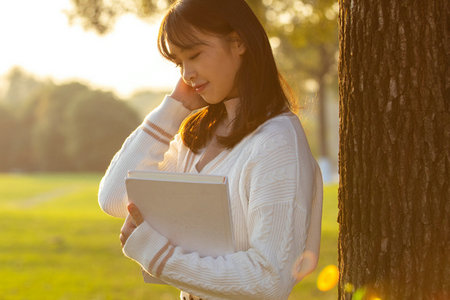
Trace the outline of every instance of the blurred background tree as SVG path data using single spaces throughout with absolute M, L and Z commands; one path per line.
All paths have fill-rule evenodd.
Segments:
M 37 163 L 38 169 L 44 171 L 70 171 L 74 169 L 74 162 L 69 155 L 64 147 L 72 138 L 64 133 L 67 121 L 65 116 L 68 108 L 78 97 L 78 95 L 88 90 L 87 87 L 79 83 L 70 83 L 59 86 L 53 85 L 41 90 L 31 101 L 36 101 L 34 115 L 35 113 L 35 121 L 31 133 L 32 146 L 34 158 Z
M 337 103 L 337 62 L 338 50 L 337 27 L 338 3 L 333 0 L 246 0 L 266 28 L 280 68 L 299 97 L 299 103 L 301 107 L 316 106 L 318 118 L 317 143 L 311 143 L 314 152 L 328 165 L 331 157 L 333 164 L 337 165 L 337 151 L 330 151 L 327 133 L 330 127 L 327 123 L 327 118 L 326 102 L 331 98 L 333 102 Z M 130 13 L 154 23 L 164 12 L 174 0 L 117 0 L 113 1 L 93 0 L 72 0 L 73 9 L 67 12 L 70 22 L 80 22 L 85 29 L 94 31 L 103 35 L 113 28 L 115 21 L 122 15 Z M 332 124 L 331 128 L 336 128 L 338 124 Z
M 17 121 L 14 115 L 10 109 L 4 105 L 0 105 L 0 158 L 0 172 L 9 170 L 13 166 L 12 158 L 12 154 L 13 154 L 11 146 L 15 138 L 14 133 L 17 127 Z
M 75 170 L 82 171 L 104 171 L 109 164 L 114 154 L 118 151 L 124 140 L 139 124 L 141 119 L 136 112 L 123 101 L 119 100 L 110 92 L 96 91 L 88 90 L 77 96 L 77 98 L 66 111 L 66 116 L 65 135 L 67 139 L 65 150 L 73 163 Z
M 9 106 L 15 109 L 19 108 L 25 104 L 30 96 L 35 93 L 39 91 L 46 83 L 37 79 L 32 75 L 28 73 L 20 67 L 13 67 L 8 73 L 5 78 L 8 83 L 8 87 L 3 96 L 1 100 L 4 104 Z
M 37 106 L 37 101 L 31 101 L 31 100 L 22 105 L 21 109 L 15 111 L 17 123 L 17 126 L 11 133 L 14 137 L 11 144 L 6 145 L 11 149 L 12 156 L 10 162 L 10 170 L 15 171 L 13 170 L 29 171 L 36 170 L 35 161 L 32 146 L 32 131 L 35 123 L 35 113 Z
M 113 93 L 99 90 L 94 90 L 84 84 L 77 82 L 71 82 L 59 85 L 47 80 L 38 80 L 31 75 L 20 69 L 14 67 L 6 78 L 7 88 L 0 100 L 0 164 L 0 171 L 105 171 L 114 153 L 118 151 L 124 140 L 140 123 L 141 118 L 129 102 L 118 99 Z

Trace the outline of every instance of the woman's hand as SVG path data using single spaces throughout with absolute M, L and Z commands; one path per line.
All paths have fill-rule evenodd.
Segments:
M 207 104 L 199 94 L 197 94 L 193 88 L 184 82 L 182 78 L 180 78 L 177 84 L 172 92 L 170 96 L 176 100 L 182 102 L 185 107 L 191 110 L 199 109 L 207 105 Z
M 120 240 L 123 248 L 127 240 L 131 234 L 144 220 L 139 210 L 134 203 L 130 203 L 127 207 L 129 214 L 126 219 L 123 226 L 122 225 L 120 236 Z
M 292 275 L 294 279 L 295 279 L 297 283 L 302 280 L 305 276 L 311 273 L 317 267 L 318 257 L 313 251 L 309 250 L 305 250 L 303 254 L 297 258 L 297 259 L 293 266 L 292 271 Z

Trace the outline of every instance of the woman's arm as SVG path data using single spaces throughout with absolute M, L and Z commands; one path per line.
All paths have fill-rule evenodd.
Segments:
M 160 105 L 147 116 L 142 124 L 127 138 L 122 147 L 115 155 L 110 164 L 100 184 L 98 198 L 101 208 L 107 213 L 113 216 L 120 217 L 126 217 L 127 213 L 126 206 L 128 202 L 125 187 L 125 178 L 129 170 L 137 169 L 156 170 L 162 168 L 166 170 L 173 168 L 176 161 L 179 141 L 172 141 L 179 128 L 181 123 L 191 111 L 183 106 L 183 104 L 169 96 L 167 96 Z
M 185 253 L 182 248 L 173 245 L 165 238 L 144 222 L 135 229 L 124 245 L 124 253 L 136 261 L 148 272 L 183 290 L 207 299 L 287 299 L 296 280 L 291 276 L 291 270 L 296 258 L 304 251 L 309 220 L 308 215 L 314 188 L 315 169 L 311 156 L 300 156 L 293 136 L 276 133 L 272 136 L 268 136 L 256 152 L 252 154 L 253 167 L 250 173 L 249 204 L 247 225 L 250 245 L 249 250 L 218 257 L 200 257 L 197 252 Z M 298 184 L 302 178 L 311 179 L 309 184 Z

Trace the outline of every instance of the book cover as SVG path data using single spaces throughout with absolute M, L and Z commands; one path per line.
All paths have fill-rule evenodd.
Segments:
M 168 238 L 173 245 L 180 246 L 186 252 L 197 252 L 201 256 L 211 256 L 215 257 L 234 252 L 234 247 L 231 212 L 229 198 L 227 177 L 223 176 L 194 174 L 138 171 L 130 171 L 126 179 L 126 185 L 129 201 L 136 204 L 146 221 L 158 232 Z M 143 271 L 145 282 L 164 283 Z

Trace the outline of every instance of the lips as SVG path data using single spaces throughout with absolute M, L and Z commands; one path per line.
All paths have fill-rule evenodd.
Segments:
M 202 92 L 208 83 L 207 81 L 206 83 L 199 85 L 193 85 L 193 89 L 198 93 Z

